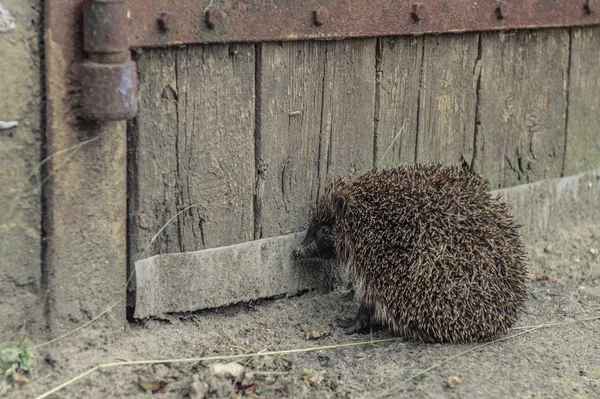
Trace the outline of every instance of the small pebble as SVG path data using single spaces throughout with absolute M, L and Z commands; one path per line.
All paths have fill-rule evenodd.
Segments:
M 214 375 L 223 376 L 231 376 L 237 378 L 242 374 L 244 367 L 238 363 L 232 362 L 230 363 L 219 363 L 209 364 L 209 368 Z
M 265 379 L 265 383 L 269 385 L 273 384 L 275 382 L 275 378 L 271 376 L 267 376 Z
M 462 383 L 462 379 L 460 377 L 456 376 L 452 376 L 448 378 L 447 383 L 450 388 L 453 388 L 458 384 Z
M 598 249 L 594 248 L 590 248 L 590 253 L 594 255 L 598 254 Z

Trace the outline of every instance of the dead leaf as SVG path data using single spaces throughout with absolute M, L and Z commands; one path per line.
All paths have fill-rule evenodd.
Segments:
M 167 384 L 165 381 L 159 380 L 152 381 L 144 379 L 143 377 L 139 377 L 138 381 L 141 388 L 146 391 L 156 392 L 164 388 Z
M 15 373 L 13 377 L 14 382 L 21 386 L 27 384 L 29 381 L 30 380 L 26 377 L 18 373 Z
M 307 333 L 305 338 L 308 340 L 315 340 L 329 336 L 332 333 L 329 331 L 320 332 L 318 331 L 314 330 L 309 333 Z
M 307 380 L 311 378 L 316 374 L 315 370 L 307 368 L 305 368 L 301 370 L 301 373 L 300 373 L 303 379 Z
M 535 276 L 534 281 L 546 281 L 551 284 L 555 284 L 559 282 L 559 281 L 557 278 L 548 276 L 549 275 L 542 274 L 540 275 Z
M 461 383 L 462 383 L 462 379 L 457 376 L 451 376 L 450 378 L 449 376 L 447 383 L 450 388 L 454 388 L 456 384 L 457 385 Z
M 317 372 L 317 373 L 308 379 L 309 384 L 314 387 L 315 386 L 319 384 L 323 379 L 323 375 L 322 377 L 321 373 Z
M 226 376 L 228 375 L 232 377 L 237 378 L 243 373 L 244 368 L 241 364 L 234 362 L 229 363 L 214 363 L 209 365 L 209 368 L 214 375 L 221 375 Z

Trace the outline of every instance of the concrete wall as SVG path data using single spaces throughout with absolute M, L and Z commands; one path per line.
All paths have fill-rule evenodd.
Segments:
M 0 296 L 0 342 L 17 333 L 25 324 L 30 332 L 39 330 L 43 309 L 38 305 L 41 283 L 41 221 L 40 172 L 38 166 L 41 154 L 42 133 L 42 93 L 40 41 L 42 6 L 39 0 L 0 0 Z

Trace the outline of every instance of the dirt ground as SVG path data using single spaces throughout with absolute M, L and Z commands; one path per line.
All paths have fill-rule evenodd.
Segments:
M 33 352 L 36 360 L 29 382 L 7 393 L 7 397 L 36 397 L 98 364 L 129 360 L 154 359 L 175 359 L 219 355 L 229 355 L 325 346 L 333 347 L 300 353 L 292 353 L 205 362 L 178 362 L 148 365 L 131 365 L 99 369 L 50 396 L 64 398 L 145 397 L 173 398 L 234 397 L 290 398 L 368 398 L 386 395 L 397 398 L 505 398 L 600 398 L 600 320 L 575 321 L 600 315 L 600 226 L 590 224 L 556 234 L 528 247 L 531 259 L 532 297 L 517 326 L 509 335 L 526 332 L 526 327 L 549 323 L 565 323 L 542 328 L 453 357 L 479 345 L 431 345 L 401 339 L 379 343 L 335 347 L 337 345 L 393 338 L 385 329 L 376 327 L 361 334 L 347 335 L 336 325 L 336 318 L 352 316 L 357 309 L 350 293 L 340 289 L 329 293 L 309 292 L 297 297 L 266 300 L 227 308 L 171 317 L 167 320 L 153 320 L 131 325 L 119 336 L 109 335 L 92 325 L 69 337 Z M 444 361 L 441 365 L 413 378 L 416 374 Z

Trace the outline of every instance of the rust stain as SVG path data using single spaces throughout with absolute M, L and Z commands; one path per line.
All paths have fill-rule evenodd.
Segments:
M 104 121 L 131 119 L 136 115 L 137 70 L 135 62 L 131 60 L 128 41 L 128 9 L 126 0 L 84 0 L 83 7 L 83 23 L 84 47 L 89 57 L 81 66 L 81 84 L 82 88 L 81 99 L 82 117 L 89 120 Z
M 300 1 L 278 0 L 263 1 L 231 0 L 182 0 L 177 2 L 169 0 L 129 0 L 130 20 L 130 45 L 134 47 L 163 46 L 184 43 L 247 42 L 317 39 L 322 40 L 361 37 L 497 30 L 592 25 L 600 24 L 600 12 L 596 12 L 600 0 L 528 0 L 512 1 L 436 0 L 402 1 L 376 0 L 312 0 Z M 160 17 L 169 14 L 169 29 L 164 29 L 164 22 Z

